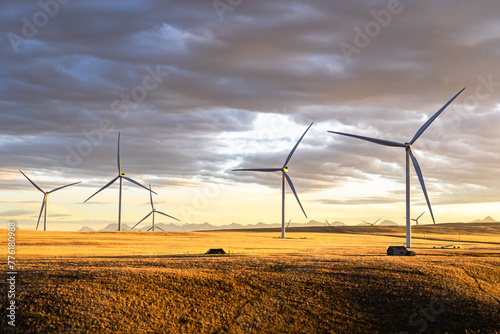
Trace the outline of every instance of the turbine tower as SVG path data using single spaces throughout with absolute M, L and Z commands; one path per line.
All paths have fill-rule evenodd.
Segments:
M 133 227 L 132 226 L 132 230 L 143 221 L 149 217 L 152 213 L 152 227 L 147 230 L 148 231 L 152 230 L 154 233 L 155 229 L 155 226 L 159 229 L 163 231 L 165 231 L 159 227 L 155 225 L 155 221 L 154 218 L 155 213 L 158 213 L 165 216 L 169 217 L 178 221 L 180 221 L 180 220 L 176 218 L 159 211 L 157 211 L 154 207 L 152 197 L 151 184 L 149 184 L 150 196 L 150 201 L 152 209 L 152 211 L 141 220 Z
M 419 129 L 410 142 L 406 143 L 402 143 L 367 137 L 345 133 L 332 131 L 327 132 L 343 135 L 367 141 L 386 146 L 398 147 L 405 148 L 406 164 L 406 239 L 406 246 L 411 248 L 411 231 L 410 208 L 410 174 L 411 170 L 410 159 L 415 169 L 429 209 L 434 223 L 435 221 L 425 186 L 425 185 L 421 170 L 417 160 L 413 154 L 411 147 L 415 142 L 430 125 L 440 114 L 465 88 L 465 87 L 452 98 L 438 111 Z
M 151 192 L 151 190 L 130 178 L 125 176 L 125 173 L 121 173 L 120 156 L 120 133 L 119 131 L 118 140 L 117 162 L 118 170 L 118 175 L 108 183 L 84 201 L 84 203 L 91 199 L 95 195 L 111 185 L 117 180 L 119 179 L 120 182 L 119 187 L 119 195 L 118 216 L 118 231 L 121 231 L 121 218 L 122 196 L 122 189 L 123 179 L 127 180 Z M 152 192 L 155 193 L 157 192 Z
M 47 221 L 46 223 L 47 213 L 47 207 L 48 203 L 47 202 L 49 194 L 61 189 L 80 183 L 81 183 L 81 181 L 56 188 L 50 191 L 46 192 L 44 191 L 24 174 L 21 170 L 19 170 L 28 180 L 31 184 L 41 192 L 45 195 L 44 196 L 39 216 L 37 223 L 36 229 L 37 231 L 42 213 L 43 211 L 44 213 L 44 231 L 46 231 L 47 227 Z
M 304 133 L 300 138 L 287 157 L 283 166 L 279 168 L 264 168 L 242 169 L 235 169 L 232 171 L 245 171 L 268 172 L 272 172 L 281 171 L 282 175 L 282 238 L 285 239 L 285 178 L 298 202 L 299 206 L 307 219 L 307 216 L 301 204 L 295 189 L 291 180 L 288 174 L 288 164 L 297 147 L 300 143 L 303 138 L 312 125 L 314 123 L 311 123 Z

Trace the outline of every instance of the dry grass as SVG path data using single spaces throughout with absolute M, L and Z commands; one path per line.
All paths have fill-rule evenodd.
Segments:
M 416 243 L 417 257 L 389 257 L 382 255 L 389 244 L 402 244 L 400 237 L 298 232 L 289 234 L 294 239 L 278 240 L 276 233 L 226 232 L 192 233 L 78 233 L 19 231 L 18 250 L 22 255 L 18 264 L 19 271 L 17 325 L 13 333 L 392 333 L 425 331 L 435 333 L 498 333 L 500 329 L 500 287 L 499 244 L 465 244 L 459 249 L 432 249 L 436 241 L 423 240 Z M 203 251 L 211 247 L 221 247 L 248 255 L 214 256 L 133 256 L 133 254 L 167 254 L 166 248 L 177 254 L 190 249 Z M 5 306 L 7 285 L 3 279 L 0 301 Z M 5 308 L 2 308 L 2 329 L 7 329 Z M 110 256 L 98 258 L 83 255 L 100 253 Z
M 498 257 L 447 257 L 435 256 L 408 258 L 394 258 L 379 256 L 303 256 L 276 256 L 193 257 L 128 259 L 90 259 L 24 260 L 21 274 L 17 333 L 314 333 L 397 333 L 401 331 L 412 333 L 426 326 L 426 331 L 460 333 L 466 330 L 498 330 L 500 326 L 498 311 L 500 296 L 500 270 Z M 410 324 L 411 314 L 426 309 L 431 320 L 420 314 Z

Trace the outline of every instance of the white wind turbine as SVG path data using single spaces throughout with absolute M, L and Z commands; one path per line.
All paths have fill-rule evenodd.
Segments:
M 149 184 L 150 196 L 150 204 L 151 202 L 152 211 L 141 220 L 133 227 L 132 226 L 132 230 L 143 221 L 149 217 L 152 213 L 152 227 L 147 230 L 148 231 L 152 230 L 154 233 L 156 227 L 161 230 L 164 231 L 164 230 L 160 228 L 161 227 L 155 225 L 155 219 L 154 221 L 155 213 L 156 213 L 169 217 L 175 220 L 179 221 L 180 220 L 176 218 L 162 212 L 158 211 L 154 208 L 152 197 L 151 184 Z
M 410 208 L 410 159 L 411 159 L 423 191 L 429 209 L 433 220 L 435 222 L 425 185 L 421 170 L 417 160 L 413 154 L 411 147 L 415 142 L 430 125 L 440 114 L 465 88 L 465 87 L 452 98 L 438 111 L 419 129 L 410 142 L 406 143 L 402 143 L 367 137 L 339 132 L 329 131 L 328 132 L 356 138 L 367 141 L 386 146 L 398 147 L 405 148 L 406 162 L 406 246 L 411 248 L 411 231 Z
M 21 170 L 19 170 L 28 180 L 31 184 L 41 192 L 45 195 L 44 196 L 39 216 L 37 223 L 36 230 L 38 229 L 39 224 L 42 213 L 43 211 L 44 213 L 44 231 L 46 231 L 47 226 L 46 222 L 47 214 L 47 207 L 48 203 L 47 202 L 49 194 L 61 189 L 80 183 L 81 183 L 81 181 L 73 183 L 63 186 L 59 187 L 47 192 L 44 191 L 24 174 Z
M 118 231 L 121 231 L 121 218 L 122 196 L 122 189 L 123 179 L 127 180 L 151 192 L 151 190 L 130 178 L 125 176 L 125 173 L 121 173 L 120 156 L 120 133 L 119 131 L 118 140 L 118 148 L 117 159 L 118 171 L 118 175 L 108 183 L 84 201 L 84 203 L 103 190 L 108 187 L 112 184 L 118 179 L 120 180 L 119 189 L 118 222 Z M 153 191 L 153 193 L 157 193 Z
M 288 174 L 288 164 L 297 147 L 300 143 L 303 138 L 312 125 L 314 123 L 311 123 L 304 133 L 300 138 L 287 157 L 283 166 L 279 168 L 264 168 L 242 169 L 236 169 L 232 171 L 245 171 L 268 172 L 272 172 L 281 171 L 282 175 L 282 238 L 285 239 L 285 178 L 289 185 L 298 202 L 298 203 L 304 214 L 307 219 L 307 216 L 301 204 L 292 182 Z

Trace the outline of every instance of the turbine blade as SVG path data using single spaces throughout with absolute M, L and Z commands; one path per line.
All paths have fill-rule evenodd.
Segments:
M 290 217 L 288 224 L 287 225 L 287 229 L 290 224 L 291 220 L 291 219 Z
M 156 228 L 157 228 L 164 232 L 165 232 L 163 229 L 156 225 L 155 224 Z
M 54 189 L 48 192 L 49 193 L 51 193 L 64 188 L 67 187 L 80 183 L 82 182 L 80 181 L 78 182 L 77 182 L 70 184 L 60 187 Z
M 291 189 L 297 200 L 299 205 L 303 212 L 306 218 L 307 218 L 307 216 L 303 208 L 296 192 L 292 182 L 290 178 L 287 174 L 288 173 L 284 173 L 286 179 Z
M 401 147 L 405 147 L 405 144 L 396 142 L 390 141 L 374 138 L 345 133 L 332 131 L 328 131 L 328 132 L 336 134 L 338 134 L 355 138 L 367 141 L 386 146 Z
M 425 211 L 416 219 L 417 221 L 425 212 Z
M 231 171 L 249 171 L 266 172 L 271 172 L 280 171 L 283 169 L 281 168 L 254 168 L 252 169 L 234 169 Z
M 326 218 L 325 220 L 329 227 L 330 226 L 331 226 Z
M 121 170 L 120 157 L 120 131 L 119 133 L 118 138 L 118 142 L 117 159 L 117 163 L 119 175 L 121 174 Z
M 150 196 L 150 201 L 153 212 L 154 210 L 154 209 L 152 197 L 151 187 L 151 183 L 149 184 Z
M 283 168 L 286 167 L 291 158 L 295 151 L 298 146 L 305 135 L 313 124 L 314 123 L 313 121 L 305 131 L 293 148 L 289 154 L 283 166 Z
M 171 216 L 159 211 L 157 211 L 155 212 L 163 215 L 169 217 L 178 221 L 180 221 L 180 220 L 176 218 Z
M 131 228 L 133 229 L 143 221 L 149 217 L 152 213 L 153 211 L 151 212 L 147 215 L 135 225 Z
M 28 180 L 32 185 L 40 191 L 45 194 L 45 192 L 38 186 L 32 181 L 20 170 L 19 170 Z
M 380 217 L 378 220 L 373 223 L 374 226 L 378 221 L 382 220 L 381 219 Z
M 41 215 L 43 211 L 45 205 L 46 199 L 46 198 L 44 195 L 44 199 L 43 199 L 41 208 L 39 216 L 37 223 L 36 230 L 38 230 L 39 223 L 41 218 Z
M 146 231 L 150 231 L 153 227 L 151 227 Z
M 465 90 L 465 87 L 461 90 L 453 97 L 439 110 L 421 127 L 410 142 L 410 145 L 414 143 L 421 135 L 430 125 L 440 114 L 455 98 Z
M 116 177 L 110 181 L 110 182 L 100 189 L 95 193 L 84 201 L 84 203 L 86 202 L 98 193 L 108 187 L 116 181 L 119 177 L 118 175 L 117 177 Z
M 431 207 L 431 206 L 427 193 L 422 173 L 419 165 L 417 160 L 413 154 L 411 148 L 408 148 L 412 162 L 417 174 L 420 183 L 429 209 L 434 223 L 435 225 L 435 221 Z
M 128 177 L 122 176 L 122 177 L 130 182 L 131 182 L 151 192 L 157 195 L 157 193 L 151 190 L 144 186 L 132 179 Z
M 370 225 L 372 224 L 366 221 L 362 220 L 362 222 L 366 223 L 366 224 Z

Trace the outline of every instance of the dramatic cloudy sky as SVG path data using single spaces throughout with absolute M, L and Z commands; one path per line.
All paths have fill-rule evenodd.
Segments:
M 118 186 L 114 185 L 83 204 L 90 195 L 117 175 L 116 156 L 118 131 L 121 135 L 122 171 L 142 184 L 153 183 L 157 208 L 179 218 L 185 223 L 272 223 L 280 221 L 280 174 L 231 172 L 232 168 L 281 167 L 289 151 L 311 122 L 315 122 L 290 161 L 290 174 L 309 218 L 305 219 L 288 187 L 287 217 L 297 222 L 338 220 L 353 224 L 381 217 L 404 223 L 404 150 L 329 134 L 328 129 L 404 142 L 409 141 L 422 124 L 463 87 L 468 87 L 427 130 L 413 146 L 423 172 L 437 222 L 466 221 L 491 215 L 500 220 L 499 134 L 500 114 L 500 37 L 499 6 L 497 1 L 335 1 L 319 0 L 297 1 L 224 0 L 210 1 L 92 1 L 45 0 L 0 2 L 0 216 L 4 222 L 14 218 L 25 228 L 34 228 L 43 196 L 17 170 L 22 170 L 45 191 L 79 180 L 82 184 L 53 193 L 49 199 L 49 229 L 79 229 L 83 224 L 98 228 L 117 219 Z M 147 191 L 125 182 L 124 193 L 124 222 L 132 225 L 149 212 Z M 427 210 L 418 181 L 412 169 L 412 216 Z M 428 212 L 420 222 L 431 223 Z

